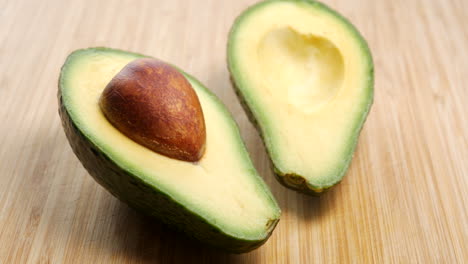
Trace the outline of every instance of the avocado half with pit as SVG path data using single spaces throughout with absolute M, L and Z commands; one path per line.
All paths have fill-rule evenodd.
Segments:
M 67 59 L 61 70 L 58 95 L 59 101 L 59 111 L 65 132 L 73 150 L 91 176 L 117 198 L 135 208 L 150 215 L 200 241 L 233 252 L 245 252 L 256 248 L 266 241 L 275 227 L 280 217 L 280 209 L 266 185 L 257 173 L 248 155 L 235 122 L 226 108 L 216 97 L 199 82 L 189 75 L 179 70 L 189 82 L 198 97 L 203 112 L 206 129 L 206 145 L 203 156 L 196 162 L 189 162 L 167 157 L 137 143 L 122 133 L 108 121 L 99 106 L 99 100 L 103 91 L 116 74 L 132 61 L 145 57 L 138 54 L 105 48 L 91 48 L 73 52 Z
M 230 32 L 228 46 L 228 66 L 235 89 L 252 121 L 257 127 L 262 137 L 271 160 L 278 180 L 287 187 L 310 194 L 318 194 L 340 182 L 351 162 L 361 129 L 367 116 L 373 101 L 373 64 L 371 54 L 365 41 L 355 28 L 343 17 L 322 3 L 306 0 L 272 0 L 259 3 L 249 8 L 237 18 Z

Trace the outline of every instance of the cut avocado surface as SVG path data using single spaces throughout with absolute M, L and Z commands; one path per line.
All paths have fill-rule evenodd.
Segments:
M 202 106 L 206 124 L 206 151 L 200 162 L 194 163 L 172 159 L 152 151 L 133 141 L 120 132 L 105 118 L 98 105 L 99 98 L 103 90 L 112 78 L 127 64 L 143 55 L 105 48 L 91 48 L 73 52 L 67 59 L 61 71 L 58 96 L 60 103 L 59 111 L 67 137 L 75 153 L 88 171 L 98 182 L 114 195 L 131 206 L 151 215 L 201 241 L 234 252 L 243 252 L 251 250 L 263 244 L 270 235 L 279 219 L 280 211 L 269 189 L 258 175 L 250 160 L 242 141 L 236 124 L 227 109 L 216 97 L 194 78 L 182 72 L 195 90 Z
M 268 151 L 278 180 L 288 187 L 310 194 L 318 194 L 338 183 L 345 173 L 351 161 L 359 134 L 373 101 L 373 64 L 370 52 L 365 41 L 354 27 L 345 19 L 334 11 L 319 2 L 304 0 L 271 0 L 262 2 L 251 7 L 238 17 L 231 30 L 228 45 L 228 64 L 235 89 L 250 117 L 259 130 Z

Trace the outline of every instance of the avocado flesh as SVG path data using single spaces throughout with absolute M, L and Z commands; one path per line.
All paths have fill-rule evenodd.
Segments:
M 262 2 L 251 7 L 238 17 L 231 30 L 228 45 L 228 64 L 235 89 L 250 117 L 260 132 L 272 161 L 275 173 L 279 181 L 288 187 L 310 194 L 318 194 L 338 183 L 344 175 L 351 161 L 359 134 L 373 101 L 373 65 L 371 55 L 366 43 L 355 28 L 341 16 L 321 3 L 312 1 L 274 0 Z
M 172 159 L 156 153 L 129 139 L 108 122 L 99 108 L 98 101 L 102 91 L 110 80 L 128 63 L 142 55 L 104 48 L 92 48 L 73 52 L 67 59 L 61 71 L 59 86 L 60 113 L 65 131 L 73 150 L 90 174 L 102 185 L 119 199 L 144 212 L 151 215 L 201 241 L 232 252 L 244 252 L 254 249 L 265 242 L 273 230 L 280 216 L 280 210 L 268 188 L 258 175 L 250 160 L 242 141 L 236 124 L 223 104 L 210 92 L 192 77 L 182 72 L 187 78 L 198 95 L 205 117 L 207 135 L 206 152 L 199 162 L 193 163 Z

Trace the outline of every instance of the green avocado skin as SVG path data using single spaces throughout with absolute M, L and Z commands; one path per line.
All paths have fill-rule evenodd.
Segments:
M 174 229 L 182 232 L 194 239 L 202 242 L 213 247 L 234 253 L 243 253 L 256 249 L 266 242 L 280 219 L 275 219 L 270 225 L 268 236 L 261 240 L 245 240 L 225 234 L 217 228 L 212 226 L 199 216 L 178 203 L 169 196 L 158 189 L 126 171 L 121 168 L 94 145 L 80 130 L 73 122 L 63 102 L 59 81 L 58 97 L 59 107 L 59 113 L 66 136 L 73 151 L 90 175 L 102 186 L 122 202 L 126 203 L 133 208 L 147 215 L 154 217 Z M 98 49 L 109 50 L 106 48 L 95 48 Z
M 341 182 L 350 164 L 357 146 L 359 136 L 373 103 L 374 91 L 374 66 L 371 53 L 366 41 L 355 27 L 344 17 L 326 5 L 320 2 L 312 0 L 264 0 L 252 6 L 247 9 L 237 17 L 230 31 L 228 39 L 227 57 L 227 61 L 231 84 L 239 101 L 247 116 L 258 132 L 269 155 L 270 165 L 274 173 L 276 179 L 284 186 L 291 189 L 308 195 L 319 196 L 325 193 L 331 188 Z M 337 180 L 328 184 L 319 186 L 307 181 L 306 177 L 296 174 L 283 172 L 276 166 L 265 140 L 266 135 L 262 131 L 261 126 L 251 108 L 252 103 L 247 100 L 240 86 L 240 81 L 236 77 L 234 64 L 235 56 L 231 53 L 231 49 L 234 44 L 232 40 L 237 30 L 242 24 L 242 20 L 264 6 L 276 2 L 289 2 L 309 5 L 331 14 L 344 23 L 353 34 L 355 38 L 360 44 L 361 48 L 367 56 L 367 61 L 369 68 L 367 88 L 368 92 L 368 103 L 360 119 L 356 124 L 353 135 L 353 140 L 349 144 L 348 154 L 346 160 L 346 166 L 339 172 L 339 176 Z

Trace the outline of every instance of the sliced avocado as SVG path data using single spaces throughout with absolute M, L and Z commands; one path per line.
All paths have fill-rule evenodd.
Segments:
M 105 48 L 91 48 L 76 51 L 69 55 L 61 70 L 58 95 L 60 104 L 59 111 L 66 135 L 75 153 L 89 173 L 99 183 L 120 200 L 145 213 L 158 218 L 163 222 L 205 243 L 233 252 L 245 252 L 256 248 L 266 241 L 275 227 L 280 217 L 280 209 L 269 190 L 254 168 L 242 141 L 236 124 L 227 109 L 216 97 L 200 83 L 188 74 L 182 72 L 192 85 L 198 96 L 205 116 L 207 138 L 205 155 L 196 163 L 172 159 L 157 153 L 133 141 L 117 130 L 105 117 L 99 108 L 98 101 L 102 91 L 113 77 L 127 64 L 143 55 Z
M 341 180 L 350 164 L 358 139 L 359 134 L 373 102 L 373 64 L 371 54 L 365 41 L 354 27 L 345 18 L 321 3 L 308 0 L 269 0 L 252 6 L 237 18 L 230 32 L 228 46 L 228 64 L 234 87 L 252 121 L 257 127 L 263 139 L 272 162 L 277 179 L 286 186 L 308 194 L 319 194 L 336 184 Z

